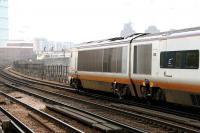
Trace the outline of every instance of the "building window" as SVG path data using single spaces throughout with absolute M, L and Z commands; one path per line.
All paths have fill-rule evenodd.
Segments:
M 160 68 L 167 68 L 184 69 L 198 69 L 199 67 L 199 50 L 190 50 L 186 51 L 169 51 L 161 52 L 160 55 Z

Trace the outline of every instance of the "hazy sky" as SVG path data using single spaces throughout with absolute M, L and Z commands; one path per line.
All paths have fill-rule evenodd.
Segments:
M 133 22 L 133 29 L 137 32 L 143 32 L 150 25 L 155 25 L 159 30 L 164 31 L 172 29 L 176 29 L 200 26 L 200 20 L 199 16 L 200 10 L 200 0 L 9 0 L 9 19 L 10 39 L 30 39 L 34 37 L 44 37 L 50 40 L 61 41 L 71 41 L 76 43 L 80 42 L 119 36 L 122 29 L 124 23 Z

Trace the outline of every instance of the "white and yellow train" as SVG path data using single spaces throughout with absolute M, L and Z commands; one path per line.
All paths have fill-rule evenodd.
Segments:
M 71 54 L 70 69 L 70 84 L 76 88 L 84 88 L 104 91 L 117 93 L 120 96 L 128 95 L 141 98 L 149 96 L 152 99 L 164 101 L 179 104 L 193 106 L 200 106 L 200 76 L 199 61 L 200 39 L 200 26 L 195 28 L 191 28 L 154 34 L 135 34 L 132 36 L 125 39 L 123 38 L 113 38 L 105 40 L 96 41 L 84 43 L 73 49 Z

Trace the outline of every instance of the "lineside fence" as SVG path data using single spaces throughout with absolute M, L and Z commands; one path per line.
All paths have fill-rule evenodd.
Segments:
M 54 81 L 62 82 L 63 83 L 67 83 L 68 79 L 67 80 L 68 74 L 68 66 L 60 65 L 45 65 L 42 63 L 20 63 L 16 61 L 16 62 L 13 63 L 13 67 L 17 72 L 30 76 L 38 78 L 43 79 Z

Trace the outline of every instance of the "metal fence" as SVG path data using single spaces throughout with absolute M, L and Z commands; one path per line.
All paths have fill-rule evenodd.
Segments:
M 23 63 L 15 62 L 14 61 L 13 66 L 16 71 L 29 76 L 36 77 L 42 79 L 50 80 L 52 81 L 56 81 L 60 82 L 67 83 L 68 79 L 67 80 L 68 74 L 68 67 L 63 65 L 45 65 L 42 63 Z

